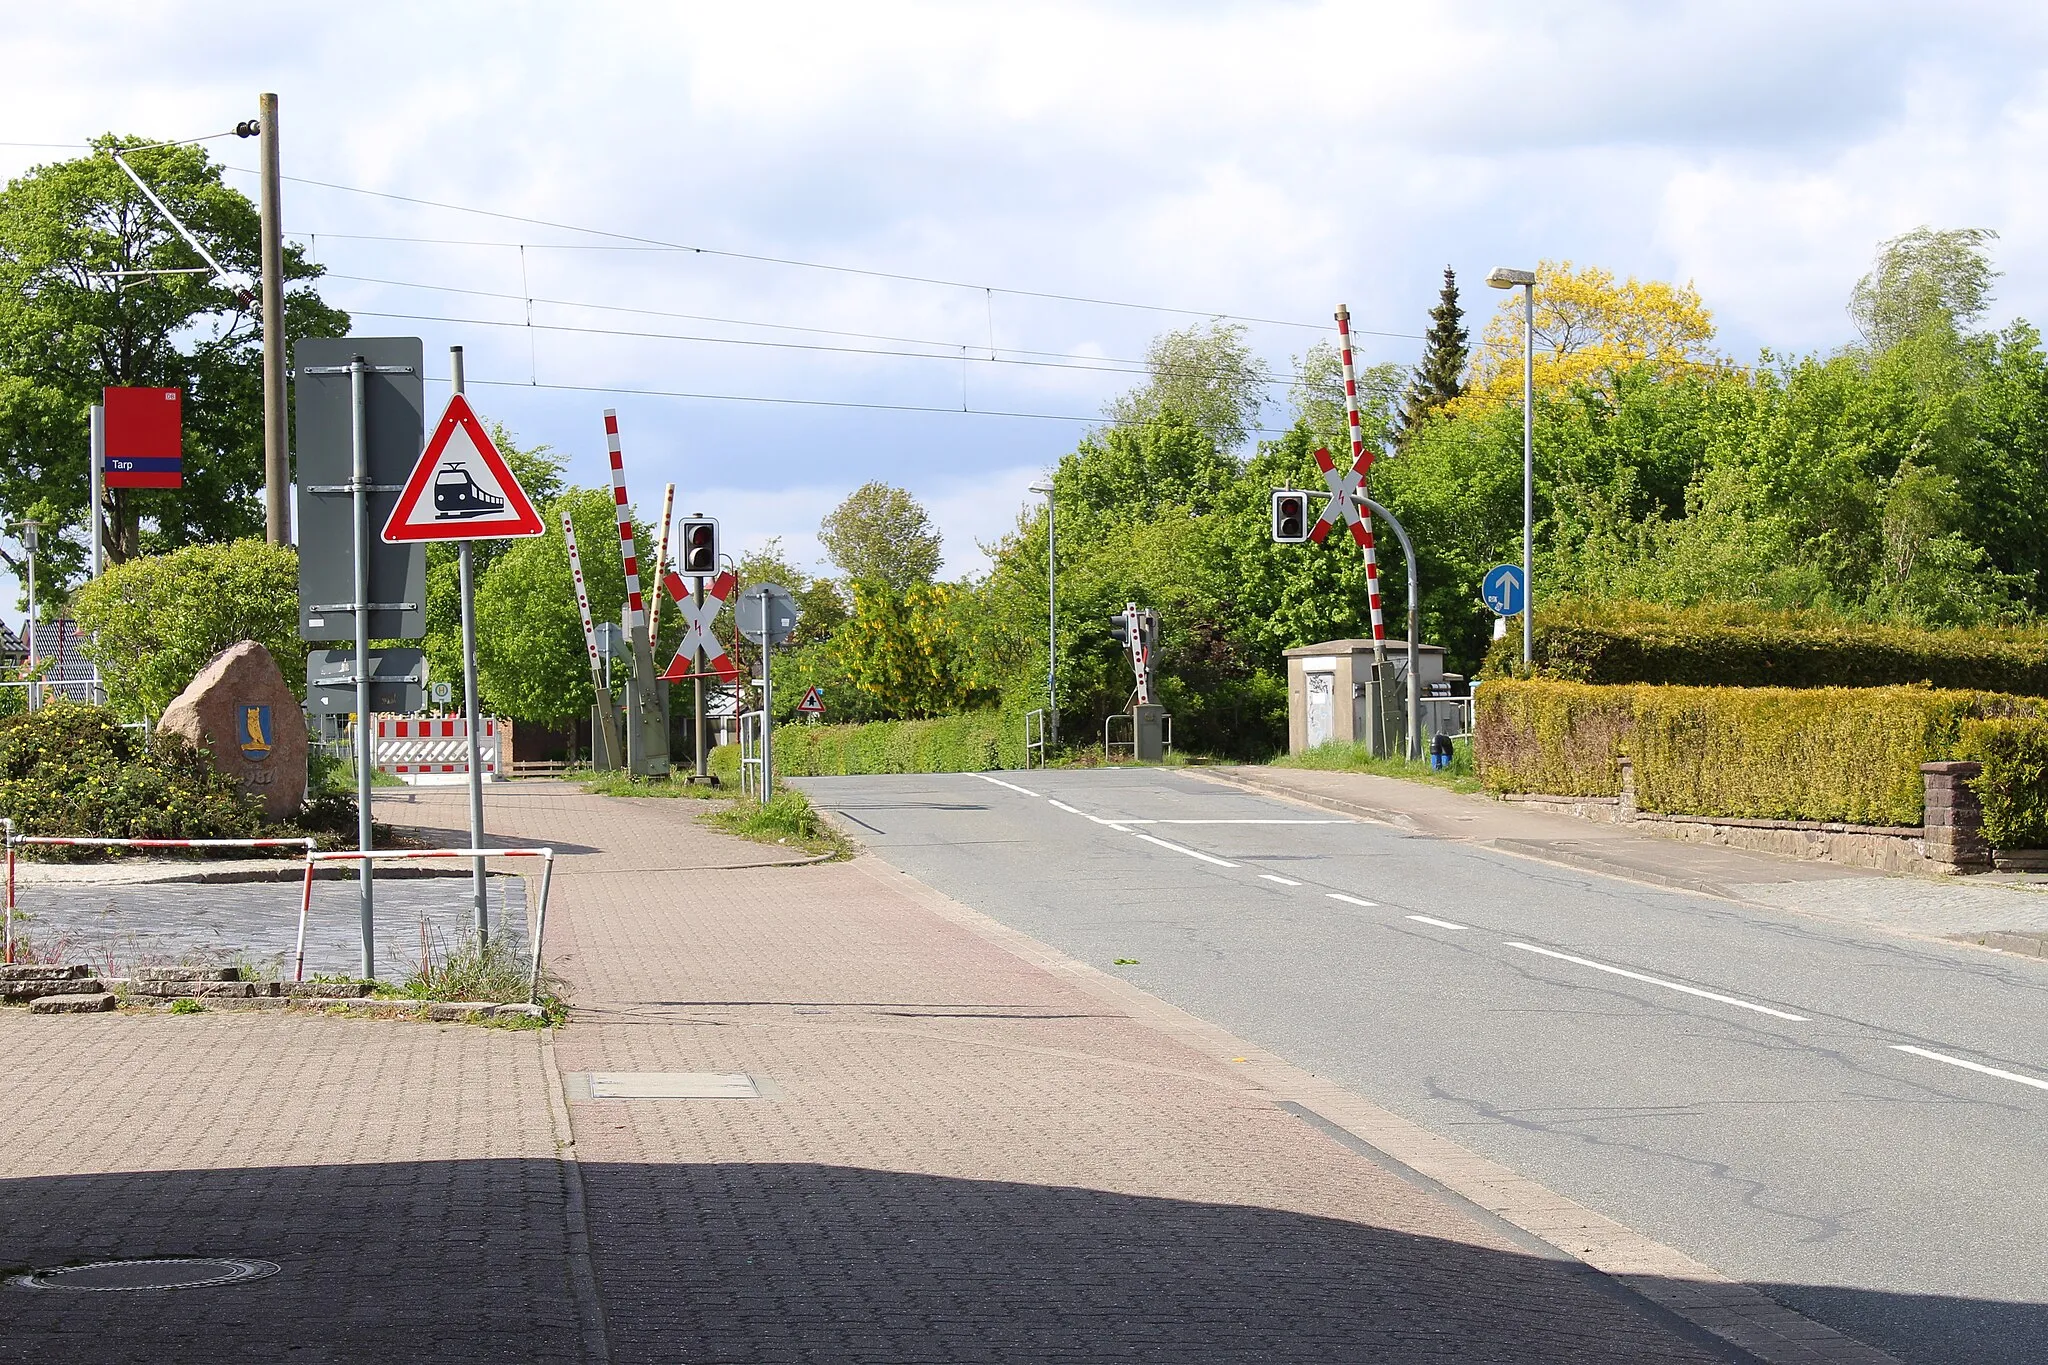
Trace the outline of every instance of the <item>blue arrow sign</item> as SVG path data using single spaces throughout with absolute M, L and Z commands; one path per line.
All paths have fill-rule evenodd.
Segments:
M 1487 572 L 1482 583 L 1482 599 L 1487 607 L 1502 616 L 1513 616 L 1522 613 L 1526 602 L 1525 582 L 1522 569 L 1519 565 L 1503 564 L 1494 567 Z

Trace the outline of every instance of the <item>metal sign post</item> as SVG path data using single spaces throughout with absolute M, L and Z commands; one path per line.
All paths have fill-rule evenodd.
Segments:
M 467 733 L 468 786 L 471 848 L 484 848 L 483 780 L 479 742 L 481 723 L 476 680 L 476 641 L 472 544 L 466 539 L 458 542 L 458 563 L 460 631 L 463 660 L 464 708 Z M 480 949 L 488 942 L 488 890 L 485 858 L 479 857 L 473 861 L 472 884 L 474 926 Z M 464 354 L 462 346 L 450 346 L 451 386 L 454 395 L 464 394 Z
M 780 584 L 766 583 L 747 588 L 741 594 L 735 611 L 739 631 L 760 646 L 762 663 L 761 752 L 761 802 L 765 805 L 772 799 L 773 785 L 772 738 L 772 648 L 788 640 L 793 633 L 800 614 L 791 594 Z
M 374 850 L 372 791 L 372 728 L 370 718 L 369 622 L 371 605 L 369 587 L 368 432 L 366 386 L 368 367 L 360 354 L 348 364 L 352 418 L 352 453 L 353 589 L 350 610 L 354 628 L 355 659 L 358 822 L 359 852 Z M 367 980 L 375 976 L 373 859 L 362 860 L 359 877 L 359 908 L 362 955 L 361 974 Z
M 371 638 L 416 639 L 424 634 L 424 554 L 420 548 L 385 544 L 371 534 L 372 517 L 391 506 L 401 476 L 417 459 L 421 450 L 422 344 L 417 338 L 352 338 L 303 338 L 295 348 L 299 483 L 300 635 L 310 641 L 353 641 L 359 850 L 372 850 L 373 686 L 375 671 L 367 644 Z M 361 975 L 374 978 L 374 874 L 366 857 L 360 873 Z M 342 563 L 349 565 L 347 588 L 339 581 Z M 338 494 L 349 498 L 345 514 L 337 504 Z
M 465 399 L 462 347 L 451 347 L 452 396 L 411 471 L 381 531 L 382 541 L 404 543 L 437 540 L 457 542 L 471 848 L 484 847 L 482 723 L 478 704 L 473 560 L 470 541 L 542 535 L 545 524 Z M 480 856 L 472 860 L 472 890 L 475 932 L 480 946 L 488 942 L 488 892 L 485 860 Z

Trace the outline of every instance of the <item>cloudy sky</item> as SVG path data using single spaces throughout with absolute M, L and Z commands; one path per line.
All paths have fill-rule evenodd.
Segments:
M 1134 378 L 1129 363 L 1161 329 L 1236 315 L 1276 371 L 1329 330 L 1333 305 L 1350 304 L 1366 360 L 1411 361 L 1444 265 L 1458 269 L 1474 314 L 1493 307 L 1486 268 L 1557 257 L 1699 286 L 1733 355 L 1830 349 L 1850 337 L 1844 301 L 1878 240 L 1923 223 L 2000 231 L 1998 317 L 2039 316 L 2048 220 L 2048 13 L 2022 4 L 1746 3 L 1578 4 L 1550 19 L 1525 4 L 1236 3 L 1196 0 L 990 5 L 889 3 L 249 6 L 157 2 L 16 7 L 0 104 L 0 175 L 20 171 L 106 129 L 170 139 L 216 132 L 253 113 L 259 90 L 281 95 L 287 229 L 332 272 L 323 290 L 368 334 L 424 336 L 431 358 L 463 343 L 475 404 L 521 438 L 566 452 L 578 482 L 605 481 L 601 409 L 620 410 L 632 495 L 649 515 L 672 480 L 682 509 L 718 514 L 739 549 L 779 535 L 800 561 L 815 559 L 818 518 L 865 479 L 907 486 L 934 511 L 954 573 L 983 565 L 977 546 L 1011 526 L 1032 482 Z M 254 167 L 254 143 L 208 143 L 227 166 Z

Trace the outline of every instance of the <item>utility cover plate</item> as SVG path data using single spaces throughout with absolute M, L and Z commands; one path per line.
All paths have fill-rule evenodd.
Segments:
M 594 1100 L 617 1099 L 756 1099 L 762 1097 L 762 1090 L 747 1073 L 678 1073 L 594 1072 L 587 1075 L 589 1098 Z
M 107 1261 L 31 1271 L 9 1277 L 7 1283 L 18 1288 L 42 1290 L 100 1291 L 173 1290 L 221 1286 L 264 1278 L 277 1273 L 281 1267 L 272 1262 L 243 1258 L 208 1257 L 200 1258 L 160 1258 Z

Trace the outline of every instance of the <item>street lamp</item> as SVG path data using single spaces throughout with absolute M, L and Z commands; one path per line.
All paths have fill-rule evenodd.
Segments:
M 1055 536 L 1054 487 L 1049 483 L 1031 485 L 1029 491 L 1045 495 L 1048 518 L 1048 622 L 1047 737 L 1052 744 L 1057 742 L 1056 645 L 1056 541 Z
M 1533 627 L 1533 288 L 1536 278 L 1533 271 L 1496 266 L 1487 276 L 1487 284 L 1497 289 L 1523 288 L 1525 295 L 1523 402 L 1524 431 L 1523 622 L 1523 661 L 1526 666 L 1532 662 Z

